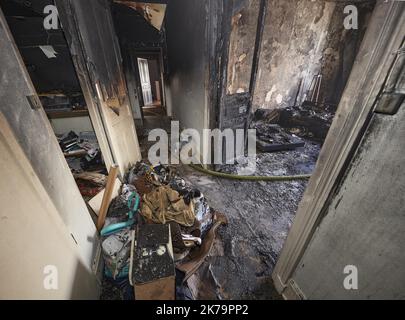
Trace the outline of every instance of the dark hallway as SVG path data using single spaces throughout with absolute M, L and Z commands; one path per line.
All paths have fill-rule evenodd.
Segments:
M 0 0 L 0 150 L 1 173 L 8 179 L 0 184 L 1 230 L 3 256 L 0 298 L 128 300 L 242 300 L 405 299 L 401 265 L 405 264 L 403 211 L 405 184 L 403 163 L 404 73 L 405 2 L 370 0 L 152 0 L 145 2 L 130 0 Z M 30 290 L 19 279 L 27 279 Z

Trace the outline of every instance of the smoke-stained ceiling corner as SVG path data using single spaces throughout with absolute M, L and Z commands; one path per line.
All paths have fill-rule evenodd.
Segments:
M 23 1 L 21 0 L 0 0 L 1 7 L 30 76 L 38 93 L 42 94 L 52 92 L 79 93 L 81 89 L 77 78 L 68 46 L 62 28 L 46 30 L 43 25 L 45 15 L 44 8 L 48 5 L 52 5 L 54 0 Z
M 161 30 L 165 15 L 166 9 L 166 4 L 160 3 L 148 3 L 131 1 L 119 0 L 114 0 L 114 2 L 120 4 L 125 5 L 135 10 L 143 16 L 146 21 L 159 31 Z

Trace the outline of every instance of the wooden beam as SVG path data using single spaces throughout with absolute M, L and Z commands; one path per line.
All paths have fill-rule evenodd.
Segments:
M 109 205 L 110 205 L 112 192 L 113 192 L 115 181 L 117 177 L 118 173 L 118 165 L 115 164 L 111 166 L 107 181 L 107 182 L 102 202 L 98 216 L 97 227 L 98 231 L 99 231 L 103 228 Z

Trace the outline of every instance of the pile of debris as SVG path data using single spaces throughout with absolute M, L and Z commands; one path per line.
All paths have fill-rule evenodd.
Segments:
M 86 200 L 93 197 L 101 191 L 105 187 L 106 181 L 106 169 L 103 161 L 101 152 L 94 132 L 87 131 L 77 134 L 73 131 L 71 131 L 58 137 L 59 145 L 67 160 L 67 162 L 75 178 L 77 184 L 82 195 Z
M 100 231 L 102 238 L 102 247 L 105 266 L 104 275 L 108 282 L 123 289 L 122 298 L 131 299 L 131 291 L 137 300 L 152 299 L 194 299 L 187 287 L 187 280 L 200 268 L 211 249 L 215 238 L 217 227 L 228 222 L 225 216 L 210 207 L 207 200 L 201 192 L 187 185 L 173 167 L 160 165 L 153 167 L 144 162 L 139 162 L 127 172 L 120 192 L 111 202 L 103 227 Z
M 257 146 L 260 151 L 265 152 L 287 151 L 296 149 L 305 145 L 304 141 L 294 134 L 290 134 L 283 130 L 280 125 L 276 124 L 269 124 L 257 123 L 254 127 L 257 131 Z
M 66 158 L 80 159 L 80 166 L 74 165 L 72 166 L 72 170 L 81 171 L 81 170 L 90 171 L 99 169 L 104 167 L 100 149 L 94 132 L 87 131 L 85 132 L 81 132 L 78 136 L 74 131 L 70 131 L 70 132 L 58 137 L 59 144 Z M 74 161 L 70 161 L 71 164 Z
M 290 148 L 301 147 L 299 138 L 306 138 L 318 142 L 323 142 L 328 132 L 334 116 L 334 111 L 325 105 L 322 109 L 316 108 L 309 104 L 301 104 L 303 105 L 279 109 L 268 110 L 264 109 L 259 109 L 255 112 L 251 127 L 256 129 L 258 133 L 258 146 L 259 150 L 267 152 L 276 151 L 281 151 L 276 148 L 274 151 L 270 146 L 267 150 L 262 150 L 260 141 L 262 136 L 268 139 L 274 139 L 276 145 L 281 144 L 288 148 L 288 144 L 293 144 Z M 282 136 L 281 143 L 278 142 L 277 134 Z
M 302 137 L 306 137 L 319 142 L 323 142 L 328 132 L 334 116 L 333 112 L 326 109 L 318 110 L 320 109 L 313 109 L 310 105 L 304 104 L 302 106 L 290 107 L 281 110 L 278 122 L 282 127 Z
M 106 183 L 106 175 L 96 172 L 90 172 L 84 171 L 82 172 L 74 172 L 73 175 L 78 186 L 80 192 L 83 197 L 87 200 L 95 196 L 105 187 Z
M 314 169 L 323 142 L 330 127 L 334 115 L 333 111 L 325 107 L 321 110 L 313 108 L 306 103 L 301 106 L 291 107 L 283 109 L 259 109 L 255 112 L 249 128 L 256 130 L 257 144 L 257 154 L 246 157 L 242 156 L 235 159 L 235 164 L 224 164 L 216 166 L 215 170 L 225 173 L 243 175 L 252 175 L 273 176 L 310 174 Z

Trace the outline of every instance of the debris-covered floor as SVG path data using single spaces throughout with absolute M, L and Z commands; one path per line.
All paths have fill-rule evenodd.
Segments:
M 272 284 L 271 274 L 286 238 L 307 183 L 306 179 L 281 182 L 249 181 L 242 181 L 219 178 L 199 172 L 186 165 L 171 166 L 190 189 L 199 190 L 206 199 L 210 207 L 226 215 L 228 224 L 219 226 L 215 240 L 208 256 L 200 267 L 187 280 L 184 286 L 180 286 L 183 274 L 176 270 L 177 299 L 280 299 Z M 326 133 L 332 118 L 331 114 L 318 115 L 314 113 L 310 114 L 301 108 L 286 110 L 297 119 L 308 117 L 310 125 L 301 125 L 301 121 L 286 121 L 284 113 L 257 113 L 251 127 L 257 129 L 259 139 L 264 139 L 268 143 L 278 143 L 282 140 L 292 140 L 299 143 L 285 151 L 269 152 L 258 152 L 256 160 L 256 176 L 311 174 L 320 151 L 322 141 Z M 118 289 L 120 285 L 105 279 L 101 299 L 116 299 L 131 298 L 132 290 Z M 146 137 L 149 130 L 158 124 L 167 128 L 170 122 L 160 118 L 150 118 L 144 125 L 140 141 L 145 160 L 149 144 Z M 224 165 L 215 169 L 227 173 L 235 173 L 249 163 L 242 161 L 236 165 Z M 325 130 L 320 131 L 323 125 Z
M 199 272 L 202 281 L 196 281 L 197 285 L 204 285 L 208 279 L 214 284 L 215 291 L 211 292 L 200 290 L 200 298 L 237 299 L 268 299 L 279 298 L 272 287 L 271 273 L 289 230 L 300 200 L 306 187 L 306 180 L 302 180 L 286 182 L 267 182 L 239 181 L 223 179 L 205 175 L 185 166 L 181 166 L 180 171 L 186 180 L 201 191 L 207 198 L 211 206 L 226 214 L 229 220 L 228 226 L 219 229 L 220 238 L 216 241 L 214 249 L 206 263 L 206 269 Z M 315 163 L 319 145 L 309 141 L 304 150 L 300 150 L 276 153 L 258 154 L 257 175 L 274 175 L 295 174 L 310 171 Z

